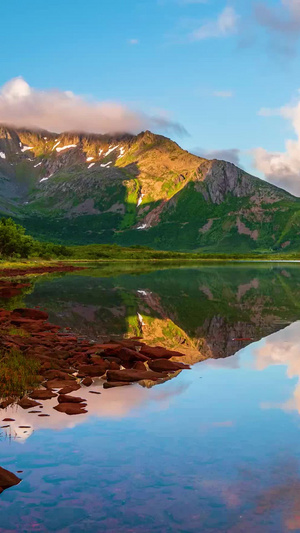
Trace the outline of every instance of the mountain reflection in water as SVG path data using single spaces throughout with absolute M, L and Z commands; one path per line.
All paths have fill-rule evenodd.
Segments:
M 68 531 L 167 532 L 247 532 L 270 533 L 300 531 L 300 383 L 300 268 L 296 265 L 248 265 L 244 264 L 155 270 L 109 275 L 105 266 L 77 273 L 36 278 L 31 292 L 25 295 L 23 304 L 29 306 L 39 305 L 48 310 L 52 322 L 71 328 L 76 334 L 95 339 L 142 334 L 148 344 L 158 344 L 184 352 L 186 361 L 199 364 L 160 385 L 150 388 L 135 385 L 119 389 L 103 390 L 100 379 L 92 387 L 102 394 L 93 396 L 84 387 L 79 396 L 88 397 L 88 415 L 69 417 L 52 409 L 53 399 L 44 403 L 43 412 L 51 416 L 42 418 L 16 407 L 9 408 L 4 415 L 15 419 L 10 429 L 0 429 L 1 466 L 12 471 L 23 470 L 22 483 L 0 494 L 2 531 Z

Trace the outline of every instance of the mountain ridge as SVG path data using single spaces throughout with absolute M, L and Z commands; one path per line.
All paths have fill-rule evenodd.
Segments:
M 300 200 L 284 190 L 253 176 L 225 161 L 205 159 L 190 153 L 168 138 L 148 131 L 136 135 L 126 134 L 106 135 L 69 132 L 58 134 L 42 130 L 20 129 L 0 125 L 0 212 L 19 221 L 35 236 L 42 239 L 75 244 L 95 243 L 140 244 L 162 249 L 230 252 L 259 250 L 270 251 L 300 249 Z

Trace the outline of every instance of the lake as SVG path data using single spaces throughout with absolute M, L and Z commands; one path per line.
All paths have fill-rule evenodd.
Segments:
M 173 266 L 95 265 L 79 272 L 32 277 L 33 286 L 24 294 L 0 305 L 39 307 L 47 310 L 51 321 L 85 338 L 95 340 L 142 335 L 147 343 L 181 351 L 193 367 L 156 386 L 139 384 L 105 391 L 99 379 L 93 388 L 102 394 L 89 397 L 88 414 L 72 417 L 52 410 L 55 400 L 45 402 L 44 410 L 50 417 L 40 418 L 14 406 L 1 413 L 1 420 L 8 415 L 16 420 L 10 427 L 0 429 L 0 465 L 13 472 L 21 471 L 22 483 L 2 493 L 0 497 L 0 531 L 17 532 L 84 532 L 88 531 L 131 532 L 273 532 L 300 531 L 300 266 L 296 264 L 241 264 Z

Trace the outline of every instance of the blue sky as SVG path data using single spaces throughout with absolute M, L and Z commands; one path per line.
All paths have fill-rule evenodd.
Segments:
M 51 90 L 69 91 L 90 101 L 112 101 L 149 116 L 162 115 L 172 122 L 180 123 L 189 133 L 185 136 L 171 126 L 165 133 L 187 149 L 212 156 L 221 154 L 237 161 L 246 169 L 296 192 L 300 171 L 300 159 L 297 155 L 299 129 L 297 125 L 300 80 L 299 73 L 300 0 L 274 0 L 259 2 L 248 0 L 229 1 L 225 0 L 84 0 L 54 0 L 50 2 L 10 0 L 1 7 L 1 42 L 2 46 L 0 80 L 1 86 L 20 75 L 39 96 Z M 288 139 L 295 140 L 295 145 L 289 148 L 284 145 Z M 0 119 L 2 110 L 0 97 Z

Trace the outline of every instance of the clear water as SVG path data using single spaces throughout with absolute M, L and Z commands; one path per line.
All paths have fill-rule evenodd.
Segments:
M 0 495 L 0 531 L 24 532 L 41 531 L 81 532 L 85 531 L 150 532 L 272 532 L 300 531 L 300 267 L 296 265 L 256 265 L 251 265 L 137 270 L 124 272 L 116 267 L 95 268 L 79 273 L 35 278 L 32 291 L 25 296 L 22 303 L 29 306 L 41 305 L 49 310 L 51 320 L 83 336 L 98 338 L 143 332 L 145 339 L 182 349 L 193 368 L 162 384 L 149 388 L 137 386 L 104 391 L 99 383 L 94 386 L 103 392 L 99 396 L 90 395 L 87 416 L 69 417 L 53 410 L 51 402 L 45 402 L 44 410 L 52 415 L 43 419 L 20 409 L 8 411 L 16 420 L 10 431 L 0 429 L 0 465 L 12 471 L 22 470 L 22 483 Z M 20 429 L 19 425 L 30 425 L 32 429 Z

